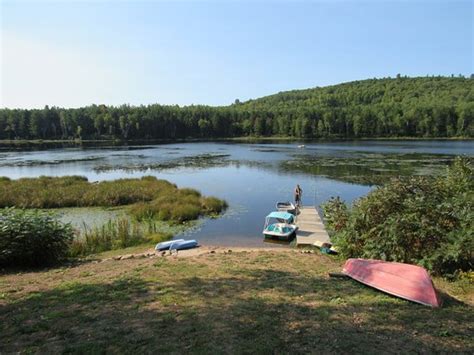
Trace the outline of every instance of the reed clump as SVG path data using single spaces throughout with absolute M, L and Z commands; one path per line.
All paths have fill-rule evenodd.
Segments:
M 105 224 L 99 227 L 91 228 L 84 226 L 81 232 L 77 234 L 70 247 L 70 255 L 74 257 L 103 252 L 108 250 L 119 249 L 145 243 L 147 240 L 144 234 L 138 225 L 130 222 L 128 218 L 122 218 L 115 220 L 110 220 Z
M 76 236 L 72 242 L 69 249 L 69 256 L 76 257 L 99 253 L 110 250 L 121 249 L 142 244 L 157 243 L 169 240 L 174 236 L 170 233 L 160 231 L 156 224 L 152 221 L 147 221 L 147 223 L 141 223 L 124 217 L 116 220 L 110 220 L 105 224 L 99 227 L 90 228 L 85 224 L 80 231 L 76 231 Z
M 148 203 L 138 203 L 131 207 L 131 214 L 139 221 L 150 219 L 156 219 L 164 221 L 179 222 L 183 222 L 197 219 L 199 216 L 204 215 L 212 216 L 220 213 L 227 208 L 227 202 L 213 197 L 203 197 L 197 190 L 187 188 L 177 190 L 175 194 L 163 195 Z

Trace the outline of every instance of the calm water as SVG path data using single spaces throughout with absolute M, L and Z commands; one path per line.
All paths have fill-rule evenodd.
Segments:
M 299 143 L 285 144 L 190 143 L 151 145 L 86 147 L 63 148 L 29 151 L 0 151 L 0 175 L 12 178 L 41 176 L 83 175 L 94 181 L 150 175 L 176 183 L 180 187 L 193 187 L 207 195 L 213 195 L 227 200 L 230 207 L 221 218 L 214 220 L 204 220 L 198 229 L 185 236 L 198 239 L 201 244 L 263 246 L 262 229 L 265 215 L 273 210 L 276 202 L 291 200 L 294 186 L 298 183 L 303 187 L 303 205 L 318 205 L 332 196 L 339 196 L 349 202 L 368 193 L 374 187 L 368 182 L 361 184 L 350 181 L 361 181 L 362 177 L 370 179 L 373 174 L 418 174 L 429 173 L 448 163 L 455 155 L 474 156 L 474 141 L 367 141 L 365 142 L 304 143 L 304 148 L 298 147 Z

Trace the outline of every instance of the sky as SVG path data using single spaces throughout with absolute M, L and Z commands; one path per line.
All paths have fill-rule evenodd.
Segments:
M 84 1 L 47 1 L 0 0 L 0 61 L 0 107 L 19 108 L 41 108 L 45 106 L 78 107 L 94 104 L 118 105 L 177 104 L 227 105 L 238 99 L 242 101 L 288 90 L 316 87 L 369 78 L 394 77 L 398 74 L 413 76 L 462 74 L 469 77 L 474 71 L 474 1 L 415 1 L 349 1 L 231 1 L 131 1 L 92 0 Z

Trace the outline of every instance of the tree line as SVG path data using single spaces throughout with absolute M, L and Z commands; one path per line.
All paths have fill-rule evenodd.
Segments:
M 132 106 L 128 105 L 115 106 L 95 105 L 72 109 L 46 106 L 42 109 L 0 109 L 0 139 L 170 139 L 193 138 L 216 138 L 250 136 L 290 136 L 300 138 L 414 137 L 474 137 L 474 95 L 473 78 L 455 77 L 428 77 L 408 78 L 399 75 L 395 78 L 371 79 L 312 89 L 288 91 L 246 102 L 235 101 L 232 105 L 218 107 L 194 105 L 184 107 L 165 105 Z

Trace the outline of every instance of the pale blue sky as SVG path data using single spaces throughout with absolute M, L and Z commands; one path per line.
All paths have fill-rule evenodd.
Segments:
M 67 107 L 75 107 L 98 103 L 118 105 L 124 103 L 136 105 L 153 103 L 186 105 L 193 104 L 228 105 L 237 98 L 244 100 L 287 90 L 329 85 L 347 81 L 378 77 L 394 76 L 398 73 L 411 76 L 463 74 L 467 76 L 473 73 L 474 1 L 173 1 L 15 1 L 1 0 L 1 107 L 42 107 L 46 104 Z

